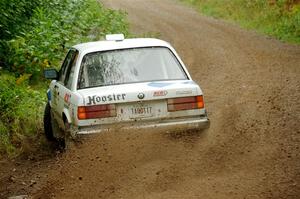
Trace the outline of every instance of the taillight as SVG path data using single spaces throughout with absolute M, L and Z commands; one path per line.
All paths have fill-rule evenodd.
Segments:
M 191 96 L 193 97 L 188 97 L 176 98 L 168 99 L 168 103 L 167 101 L 168 107 L 168 111 L 171 112 L 183 110 L 199 109 L 204 108 L 204 105 L 203 96 Z
M 102 118 L 111 117 L 115 117 L 116 115 L 116 108 L 114 104 L 110 104 L 106 105 L 102 105 L 86 106 L 79 106 L 78 108 L 77 115 L 79 120 L 89 119 Z

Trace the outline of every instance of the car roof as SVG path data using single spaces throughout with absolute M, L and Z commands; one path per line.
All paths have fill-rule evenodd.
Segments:
M 160 47 L 158 46 L 171 48 L 170 44 L 164 41 L 159 39 L 147 38 L 136 38 L 132 39 L 126 39 L 119 41 L 98 41 L 94 42 L 82 43 L 74 46 L 72 47 L 76 49 L 80 52 L 84 54 L 90 53 L 92 52 L 103 51 L 121 49 L 133 48 L 144 47 Z

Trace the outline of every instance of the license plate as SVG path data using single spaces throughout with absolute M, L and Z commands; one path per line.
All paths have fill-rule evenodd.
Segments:
M 130 110 L 132 117 L 151 117 L 153 114 L 153 107 L 145 104 L 138 104 L 140 105 L 133 106 Z

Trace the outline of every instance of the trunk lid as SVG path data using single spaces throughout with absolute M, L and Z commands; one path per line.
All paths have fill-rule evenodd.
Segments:
M 167 108 L 167 99 L 180 97 L 202 95 L 202 92 L 197 84 L 191 80 L 177 80 L 175 81 L 171 81 L 151 82 L 117 85 L 98 87 L 78 90 L 78 93 L 84 98 L 84 106 L 88 106 L 110 104 L 114 104 L 116 108 L 116 116 L 114 119 L 110 118 L 106 118 L 108 122 L 116 121 L 130 121 L 139 119 L 156 118 L 154 119 L 170 117 Z
M 126 103 L 131 102 L 156 100 L 170 98 L 189 96 L 201 95 L 202 93 L 198 85 L 194 82 L 190 80 L 178 80 L 176 81 L 148 82 L 144 83 L 138 83 L 118 85 L 105 86 L 101 87 L 90 88 L 78 90 L 78 93 L 83 97 L 85 106 L 105 104 Z

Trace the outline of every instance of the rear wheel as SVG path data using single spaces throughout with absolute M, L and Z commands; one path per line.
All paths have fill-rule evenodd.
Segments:
M 49 144 L 57 150 L 62 151 L 64 150 L 66 145 L 65 143 L 65 139 L 60 136 L 63 134 L 61 130 L 60 130 L 56 121 L 54 120 L 53 119 L 51 115 L 51 108 L 49 103 L 47 103 L 45 108 L 44 115 L 44 131 L 46 139 L 51 143 Z M 56 137 L 57 136 L 59 137 Z

